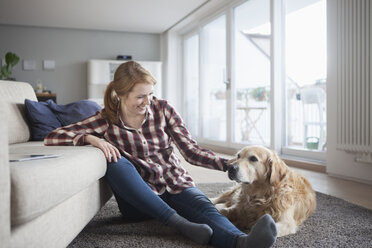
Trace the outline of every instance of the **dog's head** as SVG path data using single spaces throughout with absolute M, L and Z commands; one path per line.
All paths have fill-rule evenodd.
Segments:
M 228 162 L 229 165 L 228 170 L 228 175 L 230 179 L 240 183 L 246 184 L 250 184 L 256 181 L 262 181 L 269 180 L 270 184 L 274 185 L 280 182 L 287 170 L 287 166 L 280 159 L 276 154 L 276 153 L 264 147 L 260 146 L 249 146 L 244 148 L 238 152 L 236 157 Z

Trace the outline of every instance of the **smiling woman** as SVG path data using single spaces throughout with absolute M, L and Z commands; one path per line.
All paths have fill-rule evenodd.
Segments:
M 104 98 L 105 108 L 105 112 L 103 112 L 104 117 L 108 118 L 113 123 L 118 124 L 119 121 L 117 113 L 119 104 L 121 110 L 120 114 L 125 120 L 138 122 L 139 118 L 143 120 L 146 110 L 146 106 L 150 104 L 151 96 L 152 98 L 153 88 L 156 83 L 156 81 L 149 72 L 136 62 L 131 61 L 121 64 L 116 70 L 113 81 L 107 86 Z M 125 84 L 121 83 L 125 80 Z
M 134 128 L 138 129 L 141 125 L 145 117 L 146 111 L 151 102 L 153 94 L 153 85 L 145 82 L 146 83 L 139 83 L 134 86 L 130 93 L 123 96 L 119 96 L 120 102 L 120 107 L 123 111 L 121 112 L 121 116 L 124 122 L 125 123 Z

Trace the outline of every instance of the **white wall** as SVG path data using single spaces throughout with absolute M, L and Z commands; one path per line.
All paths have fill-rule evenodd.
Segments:
M 60 105 L 87 98 L 87 61 L 90 59 L 115 59 L 117 54 L 132 55 L 134 60 L 151 61 L 160 61 L 160 34 L 150 34 L 83 30 L 66 29 L 56 28 L 46 28 L 0 25 L 0 57 L 4 59 L 6 52 L 11 51 L 20 56 L 21 60 L 15 68 L 12 75 L 18 81 L 25 81 L 36 87 L 37 80 L 40 80 L 47 89 L 51 90 L 57 94 L 57 101 Z M 30 71 L 26 71 L 22 69 L 22 59 L 29 60 L 34 60 L 36 63 L 36 70 Z M 51 71 L 42 70 L 42 60 L 55 60 L 56 66 L 55 70 Z

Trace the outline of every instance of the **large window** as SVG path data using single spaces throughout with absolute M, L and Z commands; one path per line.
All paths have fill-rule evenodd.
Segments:
M 268 147 L 272 144 L 282 144 L 282 152 L 291 155 L 306 156 L 312 158 L 326 149 L 326 42 L 326 0 L 284 0 L 279 2 L 282 8 L 271 8 L 269 0 L 250 0 L 227 6 L 219 15 L 206 22 L 200 23 L 198 28 L 184 37 L 184 81 L 186 89 L 186 123 L 200 141 L 214 145 L 236 148 L 249 144 L 260 144 Z M 273 109 L 272 96 L 281 98 L 283 115 L 279 116 L 282 125 L 275 125 L 279 120 L 271 119 Z M 280 16 L 282 21 L 281 31 L 273 32 L 271 16 Z M 271 76 L 272 71 L 282 71 L 283 77 L 279 78 Z M 270 43 L 274 40 L 283 42 L 283 47 Z M 280 141 L 274 139 L 272 130 L 282 135 L 275 135 L 276 139 L 282 137 Z M 281 93 L 273 92 L 273 84 Z M 273 55 L 277 56 L 274 63 Z M 279 13 L 270 13 L 275 10 Z M 271 51 L 274 46 L 277 50 Z
M 297 148 L 322 151 L 326 149 L 326 45 L 326 0 L 301 1 L 295 0 L 286 0 L 285 33 L 285 47 L 286 89 L 287 107 L 286 111 L 287 117 L 287 146 L 291 148 Z
M 232 68 L 233 74 L 234 94 L 234 142 L 241 143 L 270 144 L 270 40 L 270 4 L 269 0 L 250 0 L 234 8 L 234 51 L 233 56 L 234 60 Z
M 184 67 L 183 71 L 185 86 L 185 114 L 185 120 L 188 125 L 188 128 L 192 135 L 196 137 L 198 136 L 199 109 L 199 35 L 194 34 L 184 40 Z
M 201 136 L 206 139 L 224 141 L 226 140 L 226 87 L 224 83 L 224 79 L 226 71 L 226 16 L 222 15 L 204 26 L 201 31 L 201 49 L 200 53 L 201 57 L 201 74 L 200 86 L 201 102 Z

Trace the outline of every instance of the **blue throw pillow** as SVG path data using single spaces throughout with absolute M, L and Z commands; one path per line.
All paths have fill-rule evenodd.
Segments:
M 83 120 L 93 115 L 98 111 L 102 109 L 102 107 L 95 102 L 88 100 L 81 100 L 79 101 L 64 105 L 59 105 L 52 101 L 47 102 L 50 109 L 56 116 L 60 123 L 64 126 Z
M 62 126 L 60 122 L 55 115 L 50 109 L 47 102 L 41 102 L 33 101 L 25 98 L 26 115 L 28 120 L 31 133 L 31 139 L 37 141 L 42 141 L 47 134 L 53 130 Z M 51 101 L 53 100 L 48 100 Z

